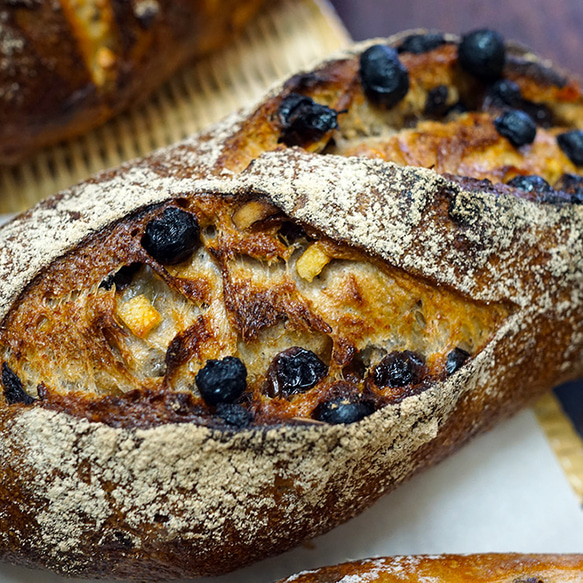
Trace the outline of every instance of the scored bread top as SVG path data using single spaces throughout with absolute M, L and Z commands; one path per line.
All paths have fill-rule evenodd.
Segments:
M 228 117 L 207 132 L 145 158 L 122 166 L 116 170 L 105 172 L 86 182 L 47 200 L 2 229 L 2 243 L 6 242 L 6 252 L 0 256 L 2 275 L 12 272 L 7 284 L 0 287 L 0 317 L 4 317 L 14 299 L 37 273 L 85 237 L 137 209 L 166 200 L 184 193 L 209 191 L 232 192 L 240 187 L 230 166 L 246 165 L 253 160 L 253 154 L 283 147 L 278 142 L 280 134 L 275 113 L 283 97 L 298 86 L 307 85 L 303 92 L 339 102 L 347 100 L 346 93 L 354 92 L 354 78 L 359 76 L 354 56 L 380 40 L 358 44 L 318 66 L 321 80 L 313 71 L 304 75 L 299 74 L 286 83 L 284 87 L 278 86 L 260 104 Z M 552 69 L 533 55 L 510 45 L 510 54 L 515 54 L 516 63 L 506 64 L 511 72 L 533 93 L 541 93 L 544 103 L 550 103 L 573 128 L 580 122 L 581 101 L 578 86 Z M 427 198 L 444 184 L 443 178 L 434 172 L 415 169 L 409 181 L 417 183 L 417 191 Z M 277 155 L 265 165 L 264 174 L 273 164 L 273 174 L 278 176 L 280 184 L 286 181 L 285 170 L 290 171 L 284 158 L 278 160 Z M 436 70 L 442 63 L 430 54 L 412 56 L 426 59 L 418 63 L 419 70 L 425 71 L 433 60 Z M 24 238 L 16 247 L 9 244 L 19 233 L 33 229 L 36 237 Z M 558 208 L 562 212 L 578 216 L 579 205 L 569 205 Z M 559 162 L 566 172 L 577 169 L 563 156 L 563 160 L 553 161 L 554 166 Z M 512 224 L 514 217 L 502 209 L 496 219 Z M 491 187 L 477 183 L 471 183 L 470 193 L 476 190 L 490 191 Z M 519 201 L 498 197 L 497 204 L 524 204 Z M 403 33 L 383 42 L 396 44 L 409 33 Z M 294 206 L 292 187 L 286 183 L 290 209 Z M 253 188 L 253 171 L 251 167 L 249 179 L 244 175 L 239 178 Z M 326 164 L 325 157 L 316 156 L 309 162 L 314 165 Z M 312 145 L 311 150 L 322 150 L 329 138 Z M 520 216 L 524 210 L 540 208 L 533 205 L 524 205 L 515 213 Z M 321 183 L 313 187 L 330 184 L 333 179 L 324 174 Z M 354 235 L 352 228 L 344 230 L 343 239 L 348 240 Z M 376 231 L 377 245 L 383 245 L 385 236 Z M 503 189 L 502 192 L 527 196 L 516 189 Z M 263 191 L 271 196 L 284 197 L 264 186 Z M 360 174 L 366 173 L 369 162 L 364 161 Z M 403 208 L 404 213 L 415 213 L 416 208 Z M 390 123 L 396 115 L 391 111 L 386 117 Z M 362 131 L 358 126 L 354 130 L 348 122 L 348 132 Z M 324 207 L 320 212 L 324 218 L 329 209 Z M 374 250 L 370 243 L 355 241 Z M 397 116 L 402 123 L 405 114 L 401 113 Z M 358 174 L 356 162 L 351 172 Z M 446 39 L 455 40 L 455 36 L 447 34 Z M 336 183 L 336 190 L 346 190 Z M 341 79 L 336 68 L 345 74 Z M 371 108 L 373 114 L 378 116 L 378 110 Z M 391 166 L 379 164 L 379 169 Z M 386 126 L 394 133 L 391 123 Z M 236 150 L 242 143 L 247 146 Z
M 281 398 L 276 389 L 264 387 L 280 374 L 269 365 L 278 352 L 302 345 L 328 366 L 337 365 L 337 382 L 348 379 L 359 357 L 379 386 L 386 375 L 377 365 L 394 366 L 382 356 L 398 351 L 400 360 L 414 358 L 409 352 L 428 351 L 415 366 L 435 383 L 456 353 L 475 356 L 512 313 L 525 308 L 554 313 L 565 320 L 577 313 L 581 294 L 580 274 L 569 258 L 581 254 L 581 206 L 560 189 L 545 193 L 482 181 L 528 173 L 534 167 L 555 183 L 576 167 L 559 147 L 556 134 L 572 127 L 573 111 L 582 106 L 578 86 L 541 66 L 538 75 L 524 73 L 526 60 L 508 60 L 506 80 L 518 86 L 523 104 L 542 118 L 533 144 L 519 147 L 495 129 L 494 119 L 500 112 L 488 90 L 478 99 L 475 78 L 458 68 L 456 42 L 447 36 L 438 47 L 420 54 L 401 53 L 411 81 L 407 95 L 394 107 L 381 107 L 365 92 L 355 57 L 370 43 L 324 63 L 317 71 L 294 77 L 257 106 L 218 125 L 206 134 L 100 176 L 38 206 L 2 231 L 7 242 L 28 227 L 36 233 L 0 256 L 0 268 L 16 274 L 0 291 L 0 305 L 5 311 L 35 274 L 65 254 L 21 299 L 10 320 L 5 318 L 4 359 L 31 396 L 42 398 L 42 391 L 122 394 L 131 389 L 178 389 L 197 394 L 195 377 L 207 360 L 232 355 L 242 358 L 265 406 L 265 394 Z M 174 200 L 212 234 L 202 235 L 203 249 L 185 268 L 172 269 L 143 260 L 144 230 L 158 213 L 147 206 Z M 284 110 L 299 92 L 311 103 L 324 101 L 337 118 L 337 124 L 300 147 L 289 147 L 300 139 L 285 128 Z M 435 113 L 428 105 L 438 88 L 443 101 L 483 101 L 480 111 Z M 105 294 L 105 278 L 141 266 L 128 291 Z M 61 312 L 60 300 L 84 289 L 98 299 Z M 192 300 L 202 305 L 169 325 L 160 311 L 182 310 Z M 297 229 L 312 230 L 281 243 L 281 231 L 290 219 Z M 288 416 L 309 418 L 320 396 L 308 404 L 288 410 Z M 386 313 L 382 294 L 404 294 L 400 307 Z M 359 339 L 349 328 L 365 328 L 372 314 L 381 314 L 371 331 Z M 404 164 L 404 157 L 439 165 L 441 172 Z M 85 334 L 108 346 L 79 350 Z M 425 286 L 414 291 L 409 280 L 400 281 L 401 273 L 420 277 Z M 152 297 L 171 293 L 179 291 L 162 306 L 152 306 Z M 362 295 L 368 278 L 381 286 L 377 292 Z M 476 331 L 456 332 L 467 320 L 475 323 Z M 395 320 L 409 318 L 411 323 L 398 333 Z M 215 291 L 185 292 L 184 283 Z M 112 375 L 99 369 L 107 362 L 120 370 Z M 408 340 L 421 325 L 422 343 Z M 426 310 L 432 296 L 443 310 Z M 76 315 L 83 310 L 93 315 L 94 324 Z M 544 101 L 532 102 L 534 84 Z M 216 203 L 189 202 L 209 195 Z M 447 173 L 469 169 L 469 178 Z M 93 264 L 72 259 L 91 255 Z M 149 219 L 134 214 L 144 208 Z M 49 349 L 38 351 L 36 346 L 49 343 Z M 61 319 L 58 335 L 52 322 Z M 127 214 L 126 225 L 115 223 Z

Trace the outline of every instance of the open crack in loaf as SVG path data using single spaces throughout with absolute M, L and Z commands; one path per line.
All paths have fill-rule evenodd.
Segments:
M 476 59 L 475 38 L 413 34 L 361 45 L 287 81 L 257 105 L 222 122 L 207 133 L 101 175 L 38 205 L 0 230 L 0 299 L 2 367 L 0 552 L 8 560 L 83 576 L 153 579 L 221 573 L 285 549 L 325 531 L 367 507 L 386 492 L 552 386 L 582 374 L 582 179 L 579 174 L 581 102 L 579 86 L 521 49 L 505 45 L 495 33 L 485 31 L 492 54 Z

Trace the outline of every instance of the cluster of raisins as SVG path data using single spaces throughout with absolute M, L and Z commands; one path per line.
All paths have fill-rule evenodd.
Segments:
M 545 104 L 538 104 L 524 98 L 518 85 L 513 81 L 502 78 L 506 57 L 505 41 L 500 34 L 491 30 L 483 29 L 464 34 L 458 47 L 458 61 L 462 69 L 486 85 L 483 108 L 503 111 L 494 120 L 495 129 L 516 148 L 532 144 L 536 138 L 537 126 L 550 127 L 553 121 L 551 111 Z M 447 42 L 443 34 L 411 34 L 403 40 L 395 51 L 383 45 L 376 45 L 366 50 L 361 57 L 360 75 L 364 91 L 372 101 L 391 107 L 404 97 L 408 83 L 405 71 L 397 56 L 406 52 L 418 54 L 433 50 Z M 509 185 L 527 192 L 535 192 L 541 202 L 567 202 L 581 203 L 583 196 L 582 180 L 571 180 L 569 185 L 558 183 L 556 189 L 572 196 L 566 197 L 559 195 L 541 176 L 516 176 Z M 583 130 L 572 130 L 557 135 L 557 145 L 576 166 L 583 166 Z M 447 86 L 439 86 L 428 92 L 425 114 L 431 116 L 445 115 L 452 110 L 447 107 L 448 90 Z M 384 92 L 391 96 L 384 101 Z
M 196 376 L 195 383 L 201 397 L 227 425 L 239 428 L 248 426 L 252 421 L 252 414 L 242 403 L 247 386 L 247 369 L 239 358 L 228 356 L 219 360 L 209 360 Z M 147 223 L 141 242 L 144 249 L 155 260 L 163 264 L 175 264 L 190 258 L 199 245 L 199 227 L 196 217 L 190 212 L 171 206 Z M 328 366 L 312 351 L 296 346 L 280 352 L 273 360 L 266 373 L 266 393 L 272 398 L 288 399 L 312 389 L 328 375 Z M 371 377 L 378 388 L 401 387 L 418 384 L 428 374 L 424 357 L 411 351 L 391 352 L 373 369 Z M 347 390 L 342 394 L 332 396 L 318 405 L 313 412 L 313 418 L 331 424 L 356 422 L 369 415 L 376 409 L 373 402 Z M 135 274 L 137 264 L 132 264 L 106 279 L 101 285 L 108 289 L 113 285 L 123 287 Z M 447 374 L 453 374 L 470 355 L 459 348 L 448 354 L 446 368 Z M 14 386 L 8 372 L 4 372 L 8 386 Z M 307 106 L 312 107 L 309 103 L 299 100 Z M 292 111 L 296 105 L 289 104 Z
M 502 78 L 506 57 L 506 47 L 503 37 L 495 31 L 487 29 L 479 29 L 463 36 L 458 47 L 458 65 L 468 74 L 482 82 L 485 87 L 483 108 L 502 111 L 494 120 L 495 129 L 517 149 L 535 142 L 537 126 L 550 127 L 553 121 L 551 111 L 546 105 L 535 103 L 523 97 L 518 85 L 511 80 Z M 365 50 L 360 57 L 359 77 L 364 93 L 375 106 L 389 109 L 396 106 L 407 95 L 410 85 L 408 71 L 399 58 L 403 53 L 421 54 L 438 48 L 448 42 L 443 34 L 430 33 L 426 34 L 413 34 L 403 39 L 395 49 L 383 44 L 376 44 Z M 338 127 L 338 112 L 324 105 L 316 103 L 308 96 L 292 93 L 282 100 L 278 111 L 282 132 L 280 141 L 289 146 L 305 146 L 322 138 Z M 454 112 L 460 113 L 468 110 L 461 102 L 452 106 L 448 105 L 449 91 L 447 85 L 439 85 L 428 92 L 424 113 L 430 117 L 438 117 Z M 567 157 L 577 166 L 583 166 L 583 130 L 571 130 L 557 136 L 557 144 Z M 529 191 L 537 190 L 540 200 L 547 202 L 552 199 L 552 189 L 546 188 L 542 178 L 537 182 L 533 176 L 518 180 L 510 185 Z M 571 198 L 571 202 L 580 202 L 580 195 Z M 538 186 L 542 187 L 543 191 L 538 192 Z
M 240 428 L 248 426 L 252 421 L 252 415 L 241 403 L 247 384 L 247 372 L 244 363 L 238 358 L 229 356 L 221 360 L 209 360 L 196 376 L 195 382 L 201 396 L 208 405 L 216 408 L 216 414 L 229 425 Z M 287 399 L 312 389 L 328 375 L 328 366 L 312 351 L 296 346 L 280 352 L 273 360 L 266 374 L 267 393 L 270 397 Z M 370 378 L 379 389 L 404 387 L 421 383 L 427 377 L 428 371 L 423 355 L 406 350 L 401 352 L 395 351 L 385 356 L 381 362 L 373 368 Z M 335 383 L 343 388 L 342 394 L 332 395 L 317 405 L 312 414 L 313 419 L 332 424 L 343 424 L 357 422 L 374 412 L 376 407 L 372 399 L 367 399 L 361 394 L 352 390 L 349 382 Z M 470 354 L 459 347 L 447 354 L 445 369 L 446 375 L 452 375 L 470 358 Z
M 548 107 L 524 99 L 517 84 L 501 77 L 507 57 L 504 39 L 495 31 L 482 29 L 463 36 L 458 47 L 458 62 L 462 69 L 486 85 L 483 108 L 502 111 L 494 121 L 496 130 L 517 149 L 532 143 L 536 139 L 537 125 L 551 126 L 552 116 Z M 419 54 L 433 50 L 448 42 L 442 34 L 413 34 L 403 40 L 396 49 L 380 44 L 369 47 L 360 57 L 359 77 L 365 94 L 377 107 L 392 108 L 405 98 L 410 88 L 409 74 L 398 56 L 405 53 Z M 252 421 L 252 414 L 240 403 L 247 386 L 247 370 L 241 359 L 229 356 L 221 360 L 209 360 L 196 376 L 196 385 L 202 398 L 229 425 L 246 428 Z M 168 207 L 159 216 L 148 223 L 141 241 L 143 248 L 155 260 L 165 266 L 188 260 L 200 244 L 198 223 L 194 215 L 177 207 Z M 338 127 L 338 112 L 303 95 L 291 92 L 280 103 L 278 117 L 282 130 L 280 141 L 289 146 L 305 146 L 321 139 Z M 273 360 L 266 374 L 267 394 L 272 398 L 289 398 L 312 389 L 328 375 L 328 366 L 312 351 L 299 347 L 292 347 L 278 354 Z M 389 353 L 373 368 L 370 377 L 377 389 L 396 388 L 419 384 L 429 373 L 424 357 L 416 352 L 406 351 Z M 353 423 L 371 414 L 375 409 L 375 405 L 358 394 L 347 393 L 324 400 L 314 409 L 313 418 L 328 423 Z M 539 200 L 553 200 L 556 191 L 541 176 L 519 175 L 508 182 L 510 186 L 539 196 Z M 583 131 L 573 130 L 556 136 L 559 147 L 575 165 L 583 165 Z M 428 92 L 425 115 L 436 116 L 448 114 L 448 87 L 443 84 Z M 583 203 L 583 177 L 565 174 L 555 187 L 568 195 L 571 202 Z M 12 400 L 23 400 L 18 378 L 5 366 L 2 371 L 2 379 L 6 392 Z M 447 375 L 454 374 L 471 356 L 461 348 L 456 348 L 447 355 L 445 370 Z M 127 266 L 101 283 L 108 289 L 114 284 L 120 288 L 133 276 L 136 266 Z

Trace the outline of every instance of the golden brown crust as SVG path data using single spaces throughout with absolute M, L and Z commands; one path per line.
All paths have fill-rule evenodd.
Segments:
M 284 550 L 353 516 L 421 469 L 438 461 L 473 436 L 557 383 L 582 374 L 583 346 L 581 311 L 583 300 L 583 208 L 560 189 L 549 199 L 502 184 L 481 183 L 474 178 L 443 176 L 430 169 L 406 167 L 381 159 L 318 154 L 353 141 L 352 130 L 381 126 L 394 132 L 425 104 L 428 79 L 391 112 L 370 108 L 359 88 L 357 56 L 368 45 L 361 45 L 278 88 L 253 109 L 234 116 L 203 135 L 107 173 L 43 203 L 0 230 L 0 309 L 3 359 L 25 382 L 42 358 L 26 360 L 31 347 L 42 343 L 17 320 L 35 306 L 76 302 L 120 266 L 138 258 L 173 284 L 163 295 L 181 294 L 202 305 L 215 300 L 217 309 L 229 307 L 227 339 L 219 349 L 205 326 L 180 329 L 169 360 L 174 375 L 187 362 L 200 366 L 207 348 L 248 358 L 260 323 L 273 330 L 271 312 L 260 312 L 258 322 L 249 317 L 248 289 L 221 273 L 228 295 L 210 285 L 218 276 L 196 287 L 185 281 L 192 266 L 227 265 L 245 272 L 236 254 L 265 258 L 266 265 L 247 270 L 254 277 L 269 270 L 269 259 L 287 253 L 287 246 L 270 235 L 277 224 L 272 213 L 304 228 L 320 251 L 379 267 L 426 298 L 443 292 L 454 315 L 476 305 L 487 314 L 488 339 L 455 374 L 436 378 L 417 392 L 405 390 L 359 422 L 335 425 L 305 418 L 325 392 L 305 393 L 304 423 L 289 422 L 272 396 L 254 393 L 276 421 L 236 430 L 217 425 L 184 386 L 170 392 L 144 384 L 139 393 L 113 394 L 89 374 L 83 387 L 88 396 L 52 386 L 27 388 L 27 395 L 47 401 L 8 403 L 6 385 L 0 411 L 1 483 L 0 554 L 9 561 L 48 567 L 64 574 L 151 579 L 217 574 Z M 145 255 L 140 243 L 144 225 L 166 206 L 179 206 L 197 215 L 203 229 L 213 223 L 200 263 L 162 268 Z M 284 97 L 298 90 L 337 107 L 350 107 L 339 128 L 300 149 L 279 144 L 283 124 L 277 111 Z M 566 92 L 543 74 L 528 79 L 553 95 L 546 105 L 563 114 L 566 106 L 580 115 L 581 101 L 576 90 Z M 333 329 L 326 310 L 315 311 L 319 279 L 303 284 L 301 275 L 291 283 L 311 298 L 310 310 Z M 446 64 L 434 67 L 434 75 L 459 75 L 448 46 L 434 54 Z M 364 295 L 352 281 L 339 296 L 339 305 L 360 306 Z M 350 353 L 340 334 L 330 334 L 343 360 Z M 279 307 L 293 295 L 289 288 L 266 304 Z M 310 328 L 325 336 L 327 330 L 315 316 Z M 218 235 L 230 238 L 224 249 L 211 243 Z M 74 327 L 96 312 L 88 310 L 70 326 Z M 525 147 L 519 155 L 528 160 L 533 150 Z M 575 125 L 561 117 L 565 129 Z M 237 205 L 255 203 L 245 211 Z
M 208 52 L 229 40 L 259 7 L 262 0 L 230 0 L 226 2 L 209 2 L 201 0 L 140 0 L 79 3 L 75 0 L 23 1 L 1 0 L 0 8 L 0 164 L 14 164 L 45 145 L 81 134 L 105 121 L 146 96 L 189 59 Z
M 556 555 L 483 554 L 481 555 L 462 555 L 404 556 L 363 560 L 304 572 L 287 578 L 278 583 L 389 583 L 397 581 L 401 583 L 419 583 L 427 581 L 434 583 L 513 583 L 574 583 L 580 581 L 583 571 L 583 555 Z

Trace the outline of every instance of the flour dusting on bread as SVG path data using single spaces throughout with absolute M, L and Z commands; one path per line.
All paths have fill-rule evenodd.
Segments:
M 438 46 L 420 55 L 374 47 L 388 43 L 398 48 L 407 37 L 361 44 L 289 80 L 250 109 L 234 115 L 203 134 L 102 175 L 42 203 L 0 230 L 0 301 L 3 401 L 0 410 L 0 446 L 9 508 L 0 514 L 0 553 L 10 559 L 44 566 L 69 575 L 149 579 L 218 574 L 287 549 L 350 518 L 418 471 L 440 459 L 556 383 L 582 375 L 583 213 L 571 152 L 558 151 L 556 136 L 565 130 L 564 104 L 583 110 L 583 102 L 570 80 L 558 85 L 546 69 L 533 80 L 524 71 L 525 52 L 509 51 L 506 77 L 519 88 L 521 107 L 541 112 L 547 123 L 540 141 L 550 145 L 553 164 L 538 177 L 525 172 L 542 167 L 540 143 L 515 145 L 493 129 L 498 114 L 486 87 L 458 66 L 459 39 L 448 34 Z M 360 55 L 371 48 L 410 77 L 411 93 L 388 108 L 359 63 Z M 470 148 L 451 147 L 438 168 L 467 168 L 469 175 L 406 163 L 406 158 L 433 161 L 434 150 L 409 148 L 410 125 L 417 124 L 431 145 L 463 134 L 473 119 L 482 129 Z M 216 367 L 228 377 L 217 394 L 207 393 L 199 375 Z M 470 111 L 444 109 L 435 120 L 437 104 L 481 94 Z M 343 581 L 372 581 L 386 566 L 372 561 L 363 575 L 346 572 Z M 169 247 L 154 234 L 169 224 L 180 234 Z M 390 567 L 397 576 L 415 562 L 403 557 Z M 320 117 L 315 127 L 306 122 L 305 111 Z M 232 384 L 239 392 L 225 397 L 223 388 Z M 541 102 L 527 91 L 534 82 Z

